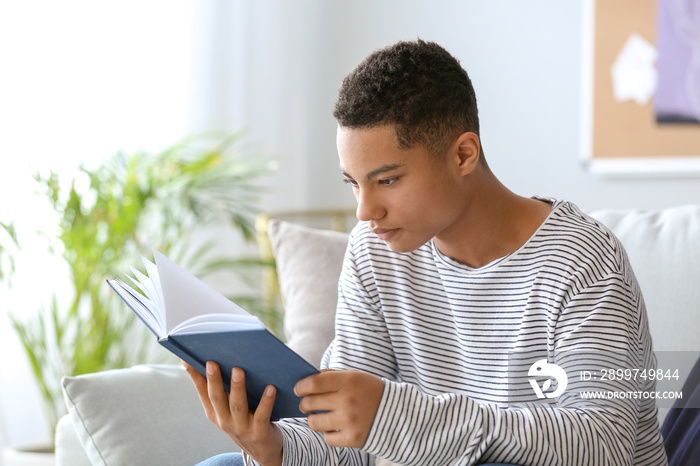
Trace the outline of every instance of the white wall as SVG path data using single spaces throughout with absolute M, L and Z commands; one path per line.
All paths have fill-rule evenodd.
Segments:
M 246 46 L 236 58 L 245 64 L 244 79 L 245 109 L 241 114 L 256 140 L 263 141 L 268 149 L 283 156 L 283 169 L 275 182 L 277 189 L 269 199 L 270 209 L 350 205 L 354 202 L 339 178 L 335 150 L 332 108 L 340 81 L 365 55 L 400 39 L 422 38 L 439 42 L 458 57 L 473 79 L 480 105 L 483 145 L 494 172 L 513 190 L 524 195 L 541 195 L 569 199 L 588 209 L 607 207 L 655 208 L 700 201 L 700 177 L 605 179 L 592 174 L 583 166 L 579 152 L 581 118 L 583 1 L 537 0 L 380 0 L 343 0 L 331 2 L 317 0 L 245 2 L 236 19 L 250 25 Z M 211 88 L 228 89 L 232 81 L 214 80 Z M 221 56 L 218 67 L 226 67 L 232 57 Z

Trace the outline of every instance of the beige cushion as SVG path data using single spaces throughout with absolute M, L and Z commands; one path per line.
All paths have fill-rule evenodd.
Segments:
M 267 230 L 277 265 L 278 277 L 285 311 L 284 328 L 289 346 L 314 366 L 318 368 L 323 353 L 334 337 L 335 311 L 337 300 L 337 286 L 349 234 L 311 228 L 277 220 L 271 220 Z
M 178 464 L 195 464 L 215 454 L 239 450 L 232 440 L 207 420 L 192 383 L 183 368 L 178 365 L 144 365 L 126 369 L 113 370 L 73 377 L 65 377 L 62 381 L 64 397 L 76 434 L 92 465 L 139 465 L 170 464 L 176 458 Z

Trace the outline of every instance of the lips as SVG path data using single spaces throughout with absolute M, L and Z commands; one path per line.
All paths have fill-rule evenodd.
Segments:
M 395 229 L 372 228 L 371 227 L 370 231 L 375 234 L 376 234 L 379 239 L 383 241 L 387 241 L 391 239 L 399 230 L 400 229 Z

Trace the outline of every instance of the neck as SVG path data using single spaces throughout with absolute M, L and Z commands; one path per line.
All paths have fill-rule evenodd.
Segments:
M 551 210 L 551 205 L 545 202 L 516 195 L 505 187 L 493 174 L 485 164 L 476 170 L 465 182 L 464 207 L 461 214 L 454 223 L 434 238 L 435 244 L 440 252 L 461 263 L 474 267 L 481 267 L 520 248 L 535 232 L 546 218 Z

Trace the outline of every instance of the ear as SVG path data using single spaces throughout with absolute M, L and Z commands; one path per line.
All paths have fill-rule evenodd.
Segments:
M 480 157 L 480 141 L 478 135 L 472 132 L 465 132 L 456 139 L 455 143 L 456 147 L 455 147 L 460 174 L 464 176 L 470 174 L 478 164 Z

